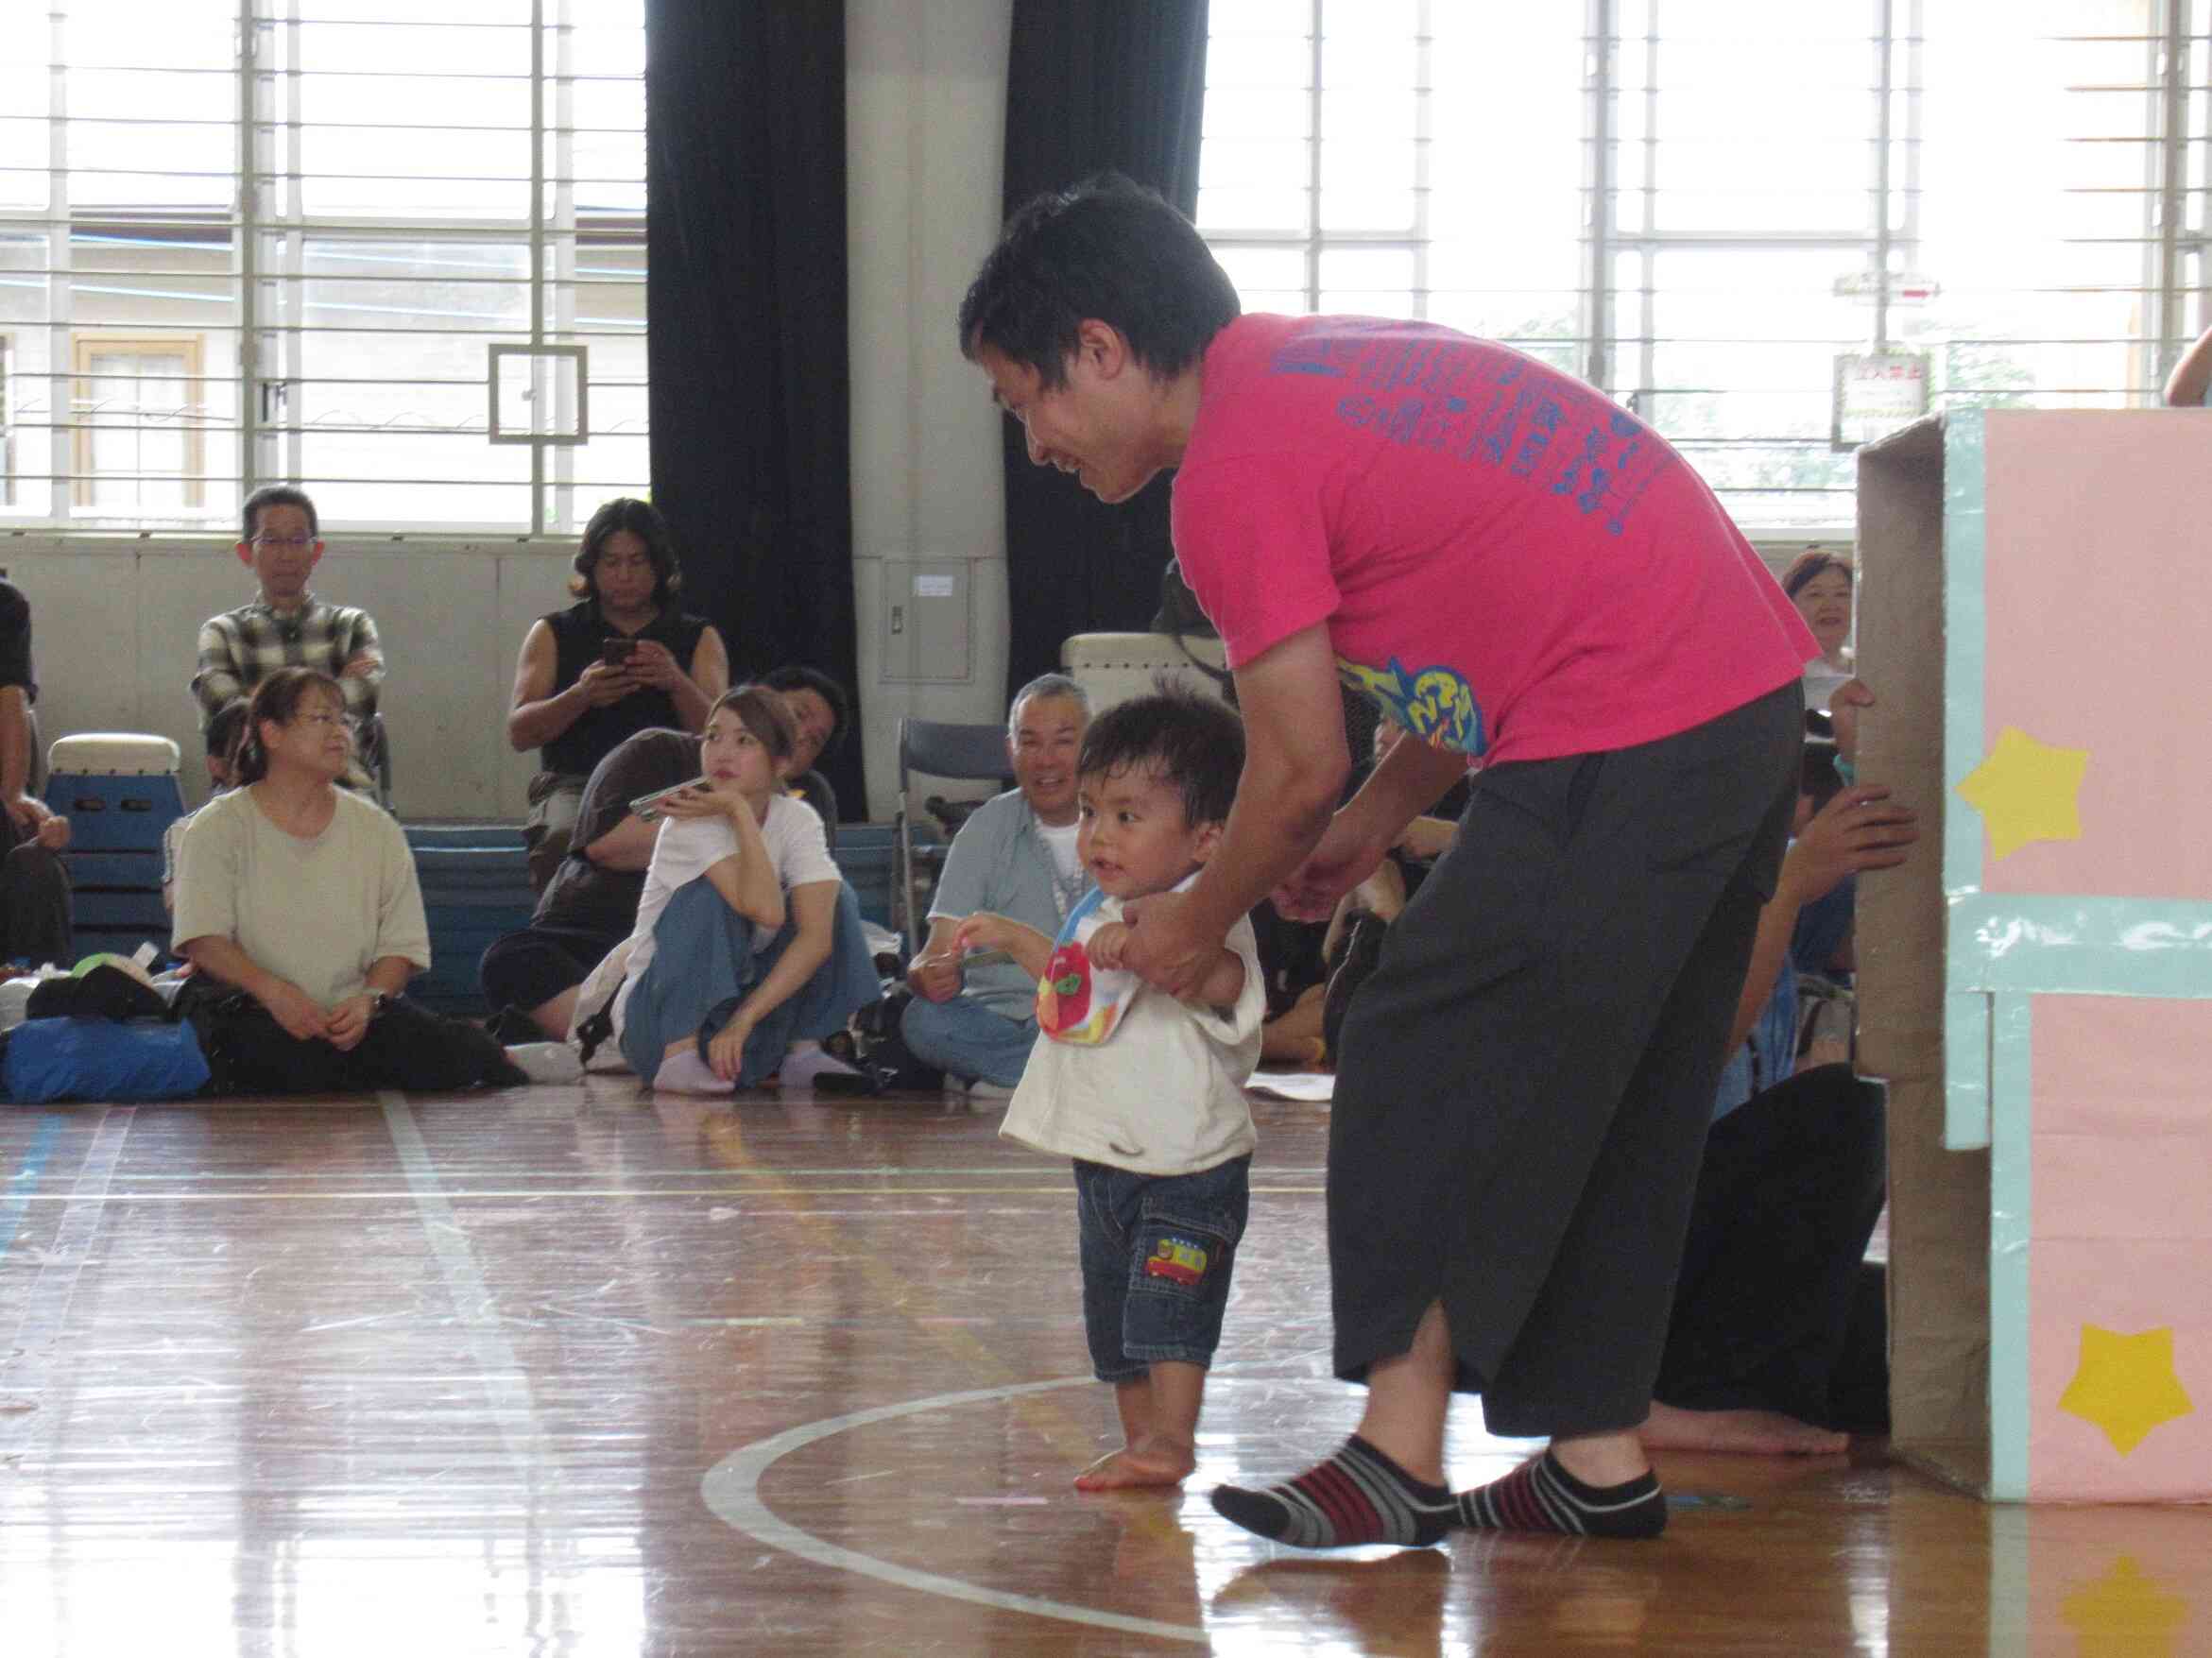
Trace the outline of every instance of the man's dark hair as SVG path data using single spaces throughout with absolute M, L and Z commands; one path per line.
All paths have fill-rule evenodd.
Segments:
M 816 669 L 799 664 L 788 664 L 772 670 L 761 676 L 756 683 L 780 692 L 812 691 L 822 698 L 832 714 L 832 729 L 821 751 L 824 757 L 837 751 L 847 731 L 850 716 L 849 692 L 832 678 Z
M 1157 379 L 1171 378 L 1195 363 L 1217 333 L 1241 314 L 1236 288 L 1189 220 L 1160 197 L 1116 173 L 1100 173 L 1066 191 L 1040 195 L 1014 213 L 962 302 L 958 317 L 961 350 L 972 362 L 985 346 L 1037 372 L 1045 389 L 1065 385 L 1068 360 L 1078 350 L 1080 325 L 1089 318 L 1104 321 L 1122 333 L 1137 361 Z
M 1244 738 L 1240 715 L 1218 698 L 1179 688 L 1165 688 L 1118 704 L 1094 716 L 1087 729 L 1077 757 L 1077 777 L 1117 775 L 1135 770 L 1148 773 L 1179 792 L 1187 825 L 1226 822 L 1233 803 L 1244 759 Z
M 681 575 L 671 533 L 664 519 L 651 504 L 638 498 L 617 497 L 603 504 L 590 519 L 572 564 L 576 575 L 569 583 L 572 593 L 598 602 L 594 570 L 608 540 L 616 533 L 626 531 L 640 537 L 657 576 L 652 602 L 661 607 L 681 586 Z
M 272 505 L 290 505 L 302 509 L 307 517 L 311 538 L 319 539 L 319 522 L 317 511 L 311 498 L 303 489 L 292 485 L 273 484 L 257 488 L 245 501 L 242 511 L 243 539 L 250 542 L 258 532 L 258 516 L 263 508 Z

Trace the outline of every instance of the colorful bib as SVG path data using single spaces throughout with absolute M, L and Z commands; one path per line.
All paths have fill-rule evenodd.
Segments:
M 1037 990 L 1036 1010 L 1040 1030 L 1055 1041 L 1093 1047 L 1107 1041 L 1140 985 L 1137 976 L 1125 969 L 1100 969 L 1091 963 L 1084 943 L 1110 918 L 1099 913 L 1106 896 L 1095 886 L 1071 909 L 1055 940 L 1055 947 Z

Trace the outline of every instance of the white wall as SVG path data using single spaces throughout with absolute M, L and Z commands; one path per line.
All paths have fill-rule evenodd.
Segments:
M 893 733 L 900 715 L 979 723 L 1002 719 L 1008 651 L 1000 421 L 982 375 L 959 354 L 955 330 L 957 306 L 1001 224 L 1002 151 L 1011 0 L 848 0 L 848 115 L 853 510 L 860 669 L 867 712 L 866 782 L 876 815 L 890 815 L 897 779 Z M 883 616 L 903 559 L 974 559 L 969 674 L 961 683 L 890 684 L 883 681 Z
M 866 709 L 867 792 L 878 815 L 889 816 L 897 774 L 893 734 L 899 715 L 992 722 L 1002 717 L 1007 633 L 999 424 L 981 376 L 959 356 L 953 330 L 958 299 L 998 231 L 1009 0 L 848 0 L 852 476 L 861 691 Z M 519 818 L 533 758 L 509 751 L 503 731 L 516 653 L 530 619 L 567 603 L 562 586 L 573 543 L 408 539 L 334 542 L 314 582 L 322 595 L 369 607 L 384 631 L 391 673 L 383 703 L 394 750 L 396 804 L 409 819 Z M 71 538 L 29 531 L 0 534 L 0 563 L 33 604 L 43 733 L 119 728 L 168 734 L 183 746 L 188 797 L 203 791 L 196 707 L 187 693 L 199 622 L 251 596 L 228 539 L 186 537 Z M 924 685 L 883 682 L 882 619 L 900 559 L 973 559 L 972 630 L 966 679 Z
M 389 666 L 382 704 L 394 757 L 395 800 L 403 816 L 427 819 L 519 818 L 535 756 L 514 754 L 506 744 L 504 723 L 517 653 L 531 618 L 564 606 L 569 547 L 413 539 L 334 542 L 314 577 L 315 590 L 338 602 L 362 605 L 377 619 Z M 125 730 L 165 734 L 180 743 L 188 801 L 205 794 L 197 709 L 189 692 L 200 621 L 251 598 L 254 584 L 228 543 L 184 537 L 77 538 L 64 544 L 46 532 L 0 535 L 0 570 L 26 592 L 32 607 L 43 734 L 48 739 L 73 731 Z

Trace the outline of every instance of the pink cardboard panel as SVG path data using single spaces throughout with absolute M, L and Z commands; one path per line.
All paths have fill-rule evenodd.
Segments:
M 2212 1240 L 2038 1239 L 2031 1259 L 2029 1496 L 2031 1501 L 2212 1501 Z
M 2090 751 L 2079 796 L 2080 840 L 2036 842 L 1984 866 L 1985 890 L 2026 894 L 2202 897 L 2212 891 L 2212 767 L 2206 763 L 2204 677 L 2199 670 L 2212 652 L 2212 514 L 2198 485 L 2212 465 L 2212 417 L 2165 410 L 1991 412 L 1986 419 L 1986 743 L 2010 725 L 2045 744 Z
M 2197 1155 L 2212 1167 L 2212 1000 L 2058 995 L 2035 997 L 2032 1013 L 2033 1131 L 2039 1134 L 2116 1135 L 2195 1135 L 2201 1137 Z
M 2045 1239 L 2212 1240 L 2212 1136 L 2129 1135 L 2032 1135 L 2032 1236 L 2038 1246 Z M 2212 1302 L 2212 1280 L 2206 1281 L 2205 1297 Z

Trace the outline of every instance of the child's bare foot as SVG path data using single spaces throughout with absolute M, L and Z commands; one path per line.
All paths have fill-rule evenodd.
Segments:
M 1818 1455 L 1844 1452 L 1850 1444 L 1846 1434 L 1825 1429 L 1780 1412 L 1754 1410 L 1689 1410 L 1655 1402 L 1637 1435 L 1646 1448 L 1715 1451 L 1768 1455 Z
M 1074 1479 L 1076 1489 L 1088 1492 L 1178 1485 L 1196 1466 L 1192 1447 L 1149 1437 L 1131 1444 L 1094 1461 Z

